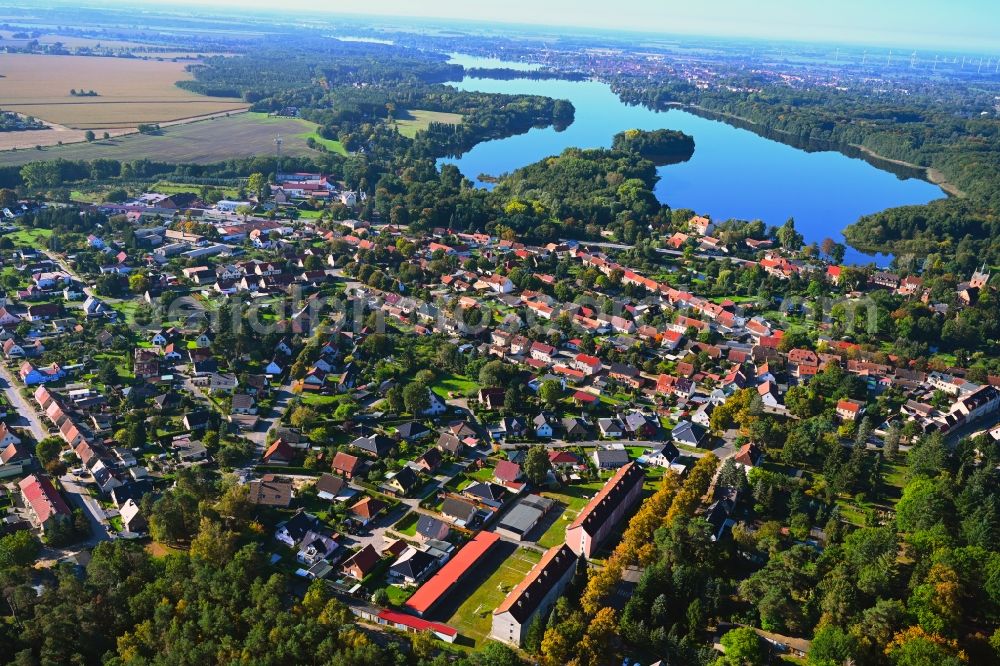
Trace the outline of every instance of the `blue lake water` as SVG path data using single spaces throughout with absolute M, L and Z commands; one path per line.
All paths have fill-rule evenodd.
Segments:
M 460 157 L 443 159 L 438 162 L 456 164 L 465 176 L 475 181 L 480 174 L 498 176 L 575 146 L 583 148 L 610 147 L 614 133 L 631 128 L 649 130 L 666 128 L 683 131 L 695 138 L 695 153 L 688 162 L 661 167 L 655 193 L 660 200 L 674 208 L 690 208 L 717 221 L 733 218 L 762 220 L 769 225 L 779 225 L 792 216 L 807 242 L 821 242 L 826 236 L 842 242 L 842 229 L 862 215 L 901 205 L 920 204 L 945 196 L 939 187 L 918 178 L 903 178 L 858 159 L 834 151 L 808 152 L 739 128 L 677 109 L 662 112 L 624 104 L 604 83 L 592 81 L 465 79 L 456 85 L 459 89 L 498 93 L 543 95 L 571 100 L 576 110 L 574 122 L 561 133 L 553 128 L 535 129 L 517 136 L 481 143 Z M 510 63 L 461 55 L 451 59 L 468 67 L 525 67 L 525 63 Z M 888 264 L 889 256 L 873 257 L 848 248 L 845 262 Z

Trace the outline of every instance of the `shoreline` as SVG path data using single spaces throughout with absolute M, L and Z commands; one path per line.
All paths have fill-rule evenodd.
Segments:
M 926 167 L 914 164 L 901 160 L 894 159 L 883 156 L 864 146 L 857 144 L 847 144 L 853 148 L 876 160 L 882 161 L 917 170 L 923 172 L 927 181 L 941 188 L 947 195 L 959 198 L 964 197 L 965 193 L 956 186 L 949 182 L 945 176 L 939 170 L 932 167 Z
M 966 194 L 951 182 L 937 169 L 883 156 L 860 144 L 839 144 L 829 143 L 827 149 L 842 153 L 848 157 L 857 157 L 878 168 L 883 168 L 879 163 L 890 164 L 912 170 L 922 179 L 941 188 L 946 195 L 961 198 Z M 699 105 L 676 102 L 667 102 L 665 106 L 705 115 L 715 119 L 734 121 L 747 130 L 769 138 L 764 132 L 779 136 L 792 136 L 787 131 L 778 129 L 766 129 L 754 121 L 726 112 L 713 110 Z M 844 147 L 857 151 L 860 155 L 852 155 L 845 151 Z

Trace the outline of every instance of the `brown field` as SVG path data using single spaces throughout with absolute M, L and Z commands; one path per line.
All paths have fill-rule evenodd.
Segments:
M 204 97 L 180 88 L 173 83 L 192 78 L 181 62 L 83 56 L 59 56 L 24 54 L 0 54 L 0 99 L 4 110 L 15 111 L 74 129 L 92 129 L 133 128 L 142 123 L 161 123 L 248 108 L 241 100 Z M 68 93 L 72 88 L 97 91 L 99 97 L 74 97 Z
M 88 160 L 104 158 L 128 161 L 145 158 L 157 161 L 177 163 L 214 163 L 225 159 L 274 154 L 274 136 L 283 136 L 282 155 L 316 155 L 315 151 L 308 147 L 306 139 L 316 131 L 316 124 L 301 119 L 289 118 L 271 118 L 256 113 L 239 113 L 232 116 L 166 126 L 159 135 L 132 134 L 108 140 L 48 147 L 41 150 L 32 149 L 0 152 L 0 166 L 15 166 L 31 162 L 57 159 Z

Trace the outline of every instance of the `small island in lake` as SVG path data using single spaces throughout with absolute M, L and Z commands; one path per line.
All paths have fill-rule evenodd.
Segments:
M 683 162 L 687 161 L 693 154 L 695 146 L 694 138 L 680 131 L 664 129 L 649 131 L 630 129 L 614 135 L 612 149 L 621 151 L 634 152 L 651 161 L 658 166 Z

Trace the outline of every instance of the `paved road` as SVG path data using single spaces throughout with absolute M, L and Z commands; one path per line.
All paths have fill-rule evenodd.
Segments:
M 559 439 L 553 439 L 549 441 L 535 442 L 505 443 L 500 445 L 501 450 L 512 450 L 540 444 L 550 449 L 573 448 L 577 447 L 590 448 L 603 448 L 615 444 L 621 444 L 627 447 L 642 447 L 652 449 L 660 449 L 666 444 L 666 440 L 662 441 L 619 439 L 620 440 L 593 440 L 567 441 Z M 708 452 L 693 452 L 686 449 L 680 449 L 682 455 L 701 458 Z
M 260 419 L 256 429 L 252 432 L 244 433 L 247 439 L 255 444 L 258 457 L 262 457 L 266 450 L 266 439 L 269 432 L 277 427 L 295 395 L 292 391 L 290 384 L 284 384 L 274 391 L 274 402 L 268 417 Z
M 90 523 L 92 536 L 84 545 L 91 546 L 111 538 L 108 528 L 109 527 L 105 512 L 97 500 L 90 496 L 84 483 L 78 482 L 74 476 L 67 474 L 59 478 L 64 492 L 75 505 L 82 508 Z
M 40 441 L 48 436 L 48 430 L 43 424 L 34 406 L 22 396 L 19 389 L 20 385 L 13 377 L 8 369 L 0 363 L 0 381 L 3 385 L 3 389 L 8 401 L 17 415 L 17 419 L 8 419 L 8 425 L 16 427 L 28 428 L 36 441 Z
M 692 256 L 697 259 L 707 259 L 723 261 L 729 261 L 735 264 L 755 264 L 756 262 L 725 254 L 713 254 L 697 252 Z M 604 249 L 627 250 L 633 249 L 634 245 L 601 241 L 577 241 L 581 246 L 590 247 L 595 247 Z M 655 248 L 655 251 L 661 254 L 677 257 L 683 257 L 684 253 L 682 251 L 665 248 Z

